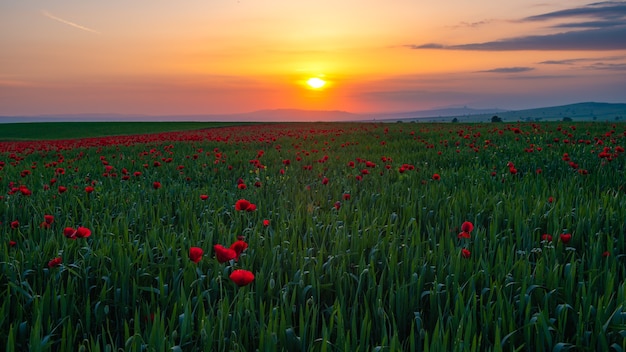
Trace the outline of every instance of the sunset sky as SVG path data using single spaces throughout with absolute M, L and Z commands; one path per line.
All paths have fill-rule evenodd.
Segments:
M 0 115 L 107 113 L 164 115 L 241 113 L 264 109 L 344 110 L 357 113 L 419 110 L 456 106 L 479 108 L 522 109 L 587 101 L 626 102 L 626 2 L 553 1 L 549 2 L 464 0 L 429 1 L 415 0 L 374 1 L 354 0 L 204 0 L 171 1 L 159 0 L 56 1 L 4 0 L 0 3 Z M 318 89 L 305 84 L 309 78 L 320 78 L 326 84 Z

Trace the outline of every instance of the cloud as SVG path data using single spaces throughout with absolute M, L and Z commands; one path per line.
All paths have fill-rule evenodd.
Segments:
M 547 51 L 557 51 L 584 50 L 593 51 L 626 50 L 626 2 L 616 2 L 609 1 L 590 4 L 585 6 L 546 13 L 521 19 L 520 22 L 535 22 L 557 20 L 563 22 L 549 27 L 554 29 L 573 28 L 580 29 L 543 35 L 535 35 L 506 38 L 488 42 L 447 45 L 439 43 L 431 43 L 405 46 L 414 49 L 436 49 L 459 50 L 494 51 L 534 50 Z M 581 22 L 581 17 L 587 19 Z
M 612 21 L 622 19 L 626 16 L 626 2 L 618 1 L 607 1 L 603 2 L 594 3 L 581 7 L 556 11 L 533 16 L 526 17 L 523 21 L 540 21 L 560 19 L 567 19 L 581 17 L 589 17 L 607 21 Z
M 626 57 L 626 56 L 605 56 L 607 57 L 593 58 L 577 58 L 558 60 L 549 60 L 538 62 L 538 64 L 555 65 L 573 65 L 579 63 L 591 62 L 606 61 L 623 61 Z M 624 64 L 622 62 L 617 64 L 611 64 L 619 67 Z
M 585 61 L 585 59 L 566 59 L 564 60 L 548 60 L 540 62 L 539 63 L 539 64 L 558 65 L 572 65 L 576 63 L 576 62 Z
M 529 67 L 501 67 L 503 68 L 498 68 L 487 70 L 482 71 L 478 71 L 478 72 L 497 73 L 516 73 L 527 72 L 532 70 L 535 68 Z
M 599 70 L 603 70 L 622 71 L 626 71 L 626 63 L 620 63 L 614 64 L 599 62 L 588 66 L 586 68 L 590 69 Z
M 408 47 L 412 49 L 444 49 L 447 47 L 443 45 L 435 43 L 426 43 L 428 44 L 416 45 L 405 45 L 405 47 Z
M 98 34 L 102 34 L 101 33 L 95 30 L 75 23 L 55 16 L 44 10 L 42 13 L 44 16 L 57 21 L 82 30 Z

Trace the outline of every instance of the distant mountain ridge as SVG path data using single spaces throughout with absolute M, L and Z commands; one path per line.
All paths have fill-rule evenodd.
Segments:
M 460 122 L 487 122 L 492 116 L 497 115 L 505 121 L 530 121 L 553 120 L 568 118 L 575 120 L 626 120 L 626 103 L 581 102 L 573 104 L 521 110 L 485 109 L 476 109 L 465 107 L 457 107 L 401 112 L 358 114 L 345 111 L 333 110 L 270 109 L 238 114 L 174 115 L 161 116 L 134 114 L 99 113 L 71 114 L 56 114 L 32 116 L 0 116 L 0 123 L 41 122 L 80 122 L 91 121 L 95 122 L 108 121 L 116 122 L 129 121 L 149 122 L 168 121 L 187 121 L 210 122 L 217 121 L 240 122 L 307 122 L 330 121 L 342 122 L 353 121 L 383 121 L 449 122 L 455 118 Z

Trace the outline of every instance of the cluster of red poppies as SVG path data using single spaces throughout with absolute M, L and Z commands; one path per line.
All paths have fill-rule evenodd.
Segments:
M 215 244 L 213 247 L 215 257 L 219 263 L 224 263 L 232 261 L 237 262 L 244 251 L 248 248 L 248 244 L 243 236 L 239 236 L 237 240 L 228 247 L 226 247 L 221 244 Z M 234 269 L 228 277 L 237 285 L 240 286 L 245 286 L 251 283 L 254 279 L 254 274 L 250 271 L 243 269 Z M 205 251 L 199 247 L 191 247 L 189 250 L 189 256 L 190 260 L 197 264 L 202 260 Z M 252 211 L 256 210 L 256 206 L 245 199 L 241 199 L 236 202 L 235 207 L 237 211 Z M 263 226 L 269 226 L 269 220 L 263 220 Z
M 458 239 L 467 239 L 471 238 L 471 235 L 470 235 L 474 228 L 474 226 L 471 222 L 467 221 L 466 221 L 462 223 L 461 227 L 461 231 L 457 236 Z M 466 248 L 462 248 L 461 251 L 461 256 L 464 258 L 470 258 L 471 256 L 471 252 Z

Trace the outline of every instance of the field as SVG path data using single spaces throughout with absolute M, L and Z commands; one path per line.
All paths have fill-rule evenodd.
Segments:
M 427 124 L 284 124 L 223 127 L 188 131 L 65 140 L 0 142 L 0 295 L 0 334 L 5 351 L 403 351 L 570 351 L 624 351 L 626 347 L 626 176 L 626 124 L 620 123 L 541 123 Z

